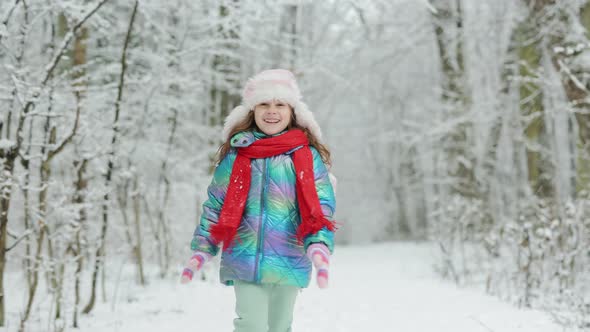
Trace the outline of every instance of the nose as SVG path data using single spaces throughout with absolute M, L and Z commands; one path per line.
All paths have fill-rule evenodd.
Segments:
M 272 103 L 268 109 L 268 113 L 276 113 L 277 111 L 277 106 L 273 104 Z

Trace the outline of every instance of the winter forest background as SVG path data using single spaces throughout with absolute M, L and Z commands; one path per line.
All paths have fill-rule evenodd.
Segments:
M 280 67 L 295 71 L 305 99 L 321 125 L 334 159 L 332 171 L 338 179 L 337 240 L 340 245 L 406 240 L 431 241 L 438 249 L 436 270 L 460 285 L 484 284 L 486 291 L 518 306 L 542 308 L 565 326 L 590 327 L 590 1 L 584 0 L 333 0 L 329 1 L 177 0 L 161 1 L 103 0 L 0 0 L 0 326 L 9 320 L 23 332 L 41 300 L 57 322 L 55 330 L 70 330 L 105 296 L 103 278 L 113 272 L 103 263 L 121 258 L 136 267 L 136 281 L 149 287 L 150 279 L 179 277 L 178 265 L 188 257 L 190 241 L 206 194 L 223 119 L 238 101 L 244 80 L 259 70 Z M 18 307 L 2 294 L 8 286 L 3 278 L 11 274 L 22 276 L 23 284 Z

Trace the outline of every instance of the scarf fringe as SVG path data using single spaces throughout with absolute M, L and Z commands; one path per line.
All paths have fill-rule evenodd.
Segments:
M 324 217 L 309 216 L 308 218 L 303 219 L 299 226 L 297 230 L 297 238 L 300 244 L 302 244 L 306 236 L 317 233 L 318 232 L 325 227 L 329 230 L 333 232 L 336 230 L 336 225 L 334 221 L 331 221 Z
M 232 225 L 219 224 L 219 223 L 214 226 L 210 228 L 210 233 L 214 243 L 218 244 L 223 242 L 223 248 L 224 250 L 230 247 L 230 246 L 234 240 L 237 233 L 237 228 L 230 226 Z

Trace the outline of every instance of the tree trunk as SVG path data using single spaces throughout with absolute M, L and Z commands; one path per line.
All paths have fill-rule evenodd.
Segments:
M 4 285 L 3 281 L 6 261 L 7 241 L 6 237 L 8 220 L 8 215 L 12 191 L 13 187 L 12 182 L 14 167 L 20 146 L 22 140 L 17 140 L 17 145 L 4 149 L 0 149 L 0 159 L 3 159 L 2 175 L 0 174 L 0 210 L 0 326 L 5 326 L 5 308 Z M 17 66 L 21 67 L 24 54 L 25 44 L 25 28 L 29 23 L 28 6 L 23 0 L 24 19 L 21 28 L 22 39 L 18 56 L 16 60 Z M 11 130 L 12 114 L 16 107 L 17 91 L 15 87 L 11 94 L 11 102 L 5 122 L 6 126 L 5 131 L 7 140 L 11 138 Z M 19 0 L 16 0 L 7 17 L 3 24 L 6 26 L 13 12 L 19 4 Z M 16 136 L 21 135 L 22 125 L 17 128 Z M 3 130 L 2 125 L 0 125 L 0 139 Z M 23 124 L 20 120 L 18 124 Z
M 107 170 L 105 178 L 105 187 L 107 191 L 103 196 L 102 217 L 102 225 L 101 229 L 100 242 L 95 255 L 95 262 L 92 276 L 91 295 L 88 303 L 84 308 L 83 313 L 87 314 L 93 309 L 96 295 L 96 288 L 98 273 L 101 267 L 104 269 L 104 261 L 106 236 L 108 225 L 108 205 L 110 200 L 108 190 L 110 186 L 113 171 L 115 151 L 118 134 L 120 107 L 123 97 L 125 73 L 127 68 L 126 58 L 127 56 L 127 49 L 130 41 L 133 24 L 136 16 L 138 5 L 138 1 L 136 0 L 132 12 L 122 52 L 121 61 L 121 70 L 118 87 L 118 93 L 115 105 L 115 113 L 113 125 L 113 135 L 111 141 L 111 149 L 108 155 Z
M 86 222 L 87 217 L 85 208 L 81 207 L 80 210 L 79 224 L 75 234 L 75 242 L 72 252 L 74 256 L 76 264 L 76 269 L 74 279 L 74 293 L 73 324 L 73 328 L 78 328 L 78 311 L 80 300 L 80 275 L 82 271 L 83 261 L 82 248 L 80 239 L 80 235 L 82 227 Z M 87 190 L 88 182 L 85 178 L 86 168 L 88 163 L 88 159 L 83 159 L 80 161 L 75 161 L 74 165 L 77 170 L 77 177 L 75 185 L 76 190 L 73 199 L 73 203 L 82 206 L 85 200 L 84 193 Z
M 534 22 L 535 13 L 531 13 L 529 17 L 521 23 L 514 33 L 513 40 L 517 43 L 518 51 L 518 57 L 520 61 L 519 68 L 519 76 L 523 78 L 519 88 L 522 114 L 529 118 L 529 122 L 525 124 L 525 136 L 529 141 L 543 145 L 544 128 L 543 115 L 543 103 L 540 85 L 535 83 L 541 60 L 540 39 L 529 38 L 532 33 L 536 33 Z M 545 162 L 540 152 L 528 145 L 527 148 L 528 177 L 532 192 L 545 197 L 549 196 L 552 191 L 552 183 L 540 175 L 546 171 L 542 166 Z
M 73 59 L 74 74 L 73 74 L 77 112 L 80 113 L 83 98 L 84 98 L 87 82 L 82 79 L 86 74 L 84 67 L 87 61 L 87 47 L 86 43 L 89 34 L 87 28 L 83 27 L 77 35 L 74 42 Z M 72 323 L 74 328 L 78 328 L 78 311 L 80 300 L 80 274 L 82 270 L 83 262 L 82 248 L 80 240 L 80 234 L 83 226 L 86 222 L 86 213 L 85 208 L 81 207 L 78 223 L 74 239 L 74 243 L 69 245 L 73 254 L 76 265 L 74 280 L 74 296 L 73 321 Z M 77 179 L 75 185 L 76 191 L 74 195 L 73 202 L 81 206 L 84 202 L 84 194 L 88 184 L 84 177 L 89 159 L 75 160 L 74 165 L 77 170 Z
M 30 205 L 31 205 L 29 196 L 30 176 L 30 163 L 28 159 L 21 159 L 21 164 L 24 170 L 25 175 L 24 182 L 23 194 L 24 202 L 24 226 L 26 232 L 31 227 L 30 214 Z M 29 260 L 32 250 L 32 237 L 28 236 L 25 240 L 25 258 L 23 261 L 27 284 L 27 286 L 30 290 L 32 283 L 32 278 L 31 261 Z M 29 142 L 32 142 L 34 129 L 34 120 L 32 117 L 29 122 L 31 130 L 29 132 Z M 31 145 L 27 147 L 26 155 L 30 155 Z
M 158 215 L 158 225 L 156 231 L 157 235 L 156 236 L 160 241 L 160 250 L 164 250 L 161 254 L 163 263 L 161 266 L 160 276 L 163 278 L 168 270 L 170 258 L 169 241 L 169 233 L 165 213 L 168 203 L 169 198 L 170 186 L 167 176 L 168 157 L 170 154 L 173 147 L 176 131 L 178 119 L 178 110 L 173 109 L 173 115 L 170 119 L 171 125 L 170 134 L 168 139 L 165 158 L 162 162 L 160 169 L 160 173 L 158 181 L 157 199 L 159 203 L 157 215 Z M 163 188 L 164 191 L 162 200 L 160 198 L 160 192 Z
M 290 47 L 285 50 L 281 50 L 280 55 L 275 67 L 279 67 L 286 64 L 292 69 L 296 68 L 296 63 L 298 56 L 297 57 L 299 43 L 298 42 L 299 38 L 298 33 L 298 21 L 301 8 L 299 7 L 303 5 L 285 4 L 281 17 L 281 25 L 280 29 L 286 40 L 287 40 Z
M 158 226 L 152 217 L 152 213 L 150 209 L 150 204 L 147 199 L 145 195 L 141 195 L 141 197 L 145 211 L 147 219 L 155 241 L 157 248 L 157 256 L 158 264 L 160 268 L 160 277 L 165 277 L 166 271 L 164 267 L 165 266 L 164 261 L 164 254 L 162 240 L 158 231 Z M 159 211 L 158 213 L 157 213 L 159 218 Z
M 135 226 L 136 242 L 134 248 L 135 256 L 137 260 L 139 282 L 143 287 L 145 284 L 145 280 L 143 264 L 142 251 L 141 242 L 142 244 L 141 235 L 141 228 L 140 215 L 141 211 L 140 206 L 140 197 L 138 185 L 138 176 L 135 172 L 134 179 L 132 196 L 133 198 L 133 205 Z
M 578 146 L 580 151 L 577 162 L 578 168 L 576 186 L 576 191 L 579 192 L 583 190 L 590 191 L 590 115 L 587 111 L 590 107 L 590 102 L 588 102 L 588 91 L 586 87 L 578 84 L 571 79 L 568 79 L 565 84 L 568 97 L 579 111 L 575 112 L 576 117 L 579 129 L 579 137 Z M 590 40 L 590 2 L 588 2 L 580 9 L 580 20 L 586 31 L 586 38 Z
M 86 63 L 86 42 L 88 31 L 87 27 L 82 27 L 76 36 L 73 43 L 72 60 L 73 75 L 74 84 L 73 84 L 76 101 L 76 114 L 79 115 L 81 111 L 81 102 L 83 95 L 83 91 L 85 88 L 85 82 L 80 79 L 84 76 L 85 72 L 82 66 Z M 55 319 L 61 318 L 61 311 L 64 283 L 65 266 L 66 262 L 62 259 L 54 261 L 56 268 L 52 270 L 50 274 L 52 287 L 55 291 Z M 67 30 L 67 22 L 64 16 L 60 15 L 60 31 L 65 34 Z M 53 245 L 48 236 L 48 250 L 50 259 L 54 259 Z M 71 248 L 73 243 L 67 243 L 65 248 Z M 46 167 L 50 169 L 50 158 Z M 52 159 L 54 154 L 49 155 Z M 64 255 L 67 255 L 67 249 Z
M 239 103 L 239 96 L 232 94 L 226 87 L 229 79 L 226 77 L 239 67 L 239 63 L 231 57 L 226 55 L 214 54 L 211 65 L 213 74 L 211 84 L 210 94 L 211 102 L 209 118 L 209 126 L 215 126 L 221 124 L 223 120 L 232 108 Z M 227 32 L 225 26 L 221 24 L 217 28 L 220 38 L 226 38 L 222 54 L 235 52 L 235 45 L 239 36 L 237 29 L 231 29 Z M 219 7 L 219 15 L 222 17 L 227 17 L 231 8 L 221 4 Z
M 141 285 L 144 285 L 143 270 L 141 259 L 141 255 L 138 251 L 138 247 L 140 244 L 140 239 L 139 235 L 134 241 L 128 214 L 128 207 L 129 189 L 130 179 L 126 178 L 124 183 L 118 186 L 117 187 L 117 199 L 121 213 L 125 231 L 126 241 L 131 247 L 132 254 L 136 261 L 138 268 L 138 279 Z M 134 183 L 134 187 L 131 195 L 134 199 L 134 210 L 135 216 L 134 220 L 136 224 L 139 218 L 135 204 L 136 188 L 136 183 Z M 127 160 L 129 164 L 127 168 L 131 170 L 131 161 Z M 136 182 L 135 178 L 138 174 L 134 174 L 134 182 Z M 138 225 L 134 225 L 137 233 Z
M 21 320 L 20 330 L 24 332 L 24 325 L 29 317 L 35 297 L 38 284 L 41 255 L 46 233 L 50 232 L 45 220 L 47 205 L 47 186 L 51 172 L 47 158 L 41 162 L 40 171 L 40 179 L 41 189 L 38 196 L 39 200 L 38 212 L 39 218 L 39 234 L 37 240 L 37 248 L 33 262 L 31 287 L 29 288 L 27 304 Z M 48 243 L 50 260 L 53 261 L 53 253 L 51 244 L 51 240 L 48 235 Z M 55 288 L 55 272 L 51 271 L 50 276 L 51 286 Z M 49 121 L 49 116 L 47 119 L 45 128 L 47 133 Z M 42 154 L 46 153 L 43 146 L 42 148 Z M 48 142 L 52 142 L 51 137 Z
M 0 158 L 4 158 L 4 163 L 0 177 L 0 190 L 3 194 L 0 197 L 0 326 L 4 326 L 5 320 L 5 309 L 4 284 L 3 282 L 6 258 L 6 250 L 7 244 L 6 239 L 8 219 L 8 214 L 12 190 L 12 173 L 14 169 L 15 160 L 17 156 L 17 152 L 14 148 L 7 151 L 0 149 Z

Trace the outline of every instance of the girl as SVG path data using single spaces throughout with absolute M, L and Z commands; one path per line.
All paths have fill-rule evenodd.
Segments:
M 321 142 L 321 131 L 312 114 L 303 102 L 294 76 L 288 69 L 265 70 L 248 80 L 242 94 L 242 103 L 227 116 L 222 134 L 225 142 L 220 148 L 218 163 L 208 190 L 208 199 L 204 204 L 200 224 L 195 230 L 191 248 L 194 252 L 182 274 L 182 283 L 190 281 L 195 273 L 218 252 L 220 244 L 223 243 L 220 272 L 221 282 L 235 288 L 237 317 L 234 321 L 234 332 L 291 332 L 294 304 L 298 290 L 309 285 L 313 262 L 316 269 L 316 280 L 320 288 L 327 288 L 329 259 L 333 249 L 335 197 L 327 168 L 330 164 L 330 152 Z

